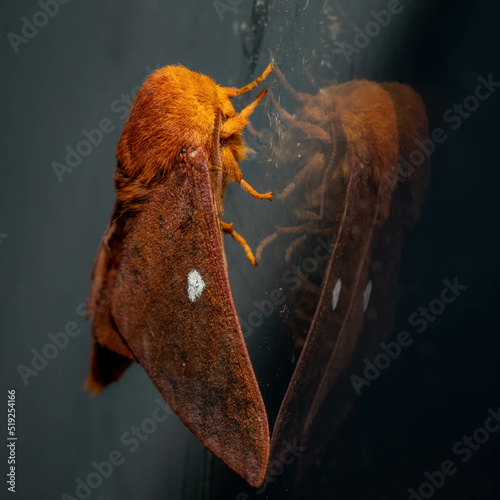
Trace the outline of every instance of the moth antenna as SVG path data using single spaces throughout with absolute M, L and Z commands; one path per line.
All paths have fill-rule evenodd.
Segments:
M 233 228 L 233 223 L 227 223 L 220 221 L 223 232 L 229 234 L 242 246 L 245 251 L 247 257 L 253 265 L 251 266 L 256 266 L 257 262 L 249 246 L 244 238 L 236 232 Z
M 234 97 L 250 91 L 260 84 L 268 75 L 273 69 L 273 65 L 269 64 L 262 74 L 255 80 L 249 84 L 239 89 L 232 87 L 228 87 L 224 88 L 226 94 L 228 98 Z

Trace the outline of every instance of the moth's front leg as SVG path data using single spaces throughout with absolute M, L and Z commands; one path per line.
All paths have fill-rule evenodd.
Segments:
M 271 200 L 273 197 L 273 193 L 270 192 L 266 193 L 259 193 L 243 179 L 243 176 L 240 169 L 238 164 L 233 154 L 230 149 L 226 147 L 221 149 L 222 163 L 227 171 L 230 177 L 240 185 L 244 190 L 253 196 L 258 199 L 267 199 Z
M 235 181 L 239 183 L 242 188 L 257 199 L 272 199 L 273 195 L 271 192 L 260 194 L 244 180 L 235 155 L 243 159 L 245 155 L 245 147 L 241 144 L 237 146 L 233 143 L 234 152 L 229 148 L 226 147 L 221 149 L 222 159 L 222 163 L 227 169 L 229 174 Z M 233 136 L 241 137 L 241 132 L 248 123 L 248 118 L 253 112 L 258 103 L 266 95 L 267 90 L 263 89 L 252 103 L 246 107 L 238 114 L 227 119 L 222 126 L 220 133 L 220 141 L 230 141 Z
M 244 249 L 247 257 L 254 267 L 257 263 L 256 260 L 249 246 L 244 238 L 238 233 L 233 229 L 233 223 L 226 223 L 220 220 L 221 227 L 224 233 L 230 234 Z

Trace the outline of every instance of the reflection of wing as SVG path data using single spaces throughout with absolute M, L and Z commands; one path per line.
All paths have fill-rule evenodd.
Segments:
M 423 152 L 417 143 L 422 144 L 429 139 L 428 123 L 425 106 L 419 94 L 406 85 L 395 82 L 380 84 L 389 93 L 393 101 L 397 117 L 399 139 L 400 167 L 400 174 L 398 190 L 401 194 L 401 203 L 404 208 L 402 224 L 407 227 L 412 226 L 419 218 L 422 203 L 428 186 L 430 171 L 430 162 L 428 154 Z
M 355 153 L 371 144 L 377 144 L 367 132 L 376 130 L 377 118 L 376 105 L 366 104 L 365 116 L 371 116 L 373 121 L 363 128 L 360 121 L 355 133 L 351 133 L 352 120 L 337 107 L 337 116 L 346 136 L 347 152 L 341 166 L 344 172 L 349 169 L 347 185 L 342 211 L 332 246 L 330 259 L 323 280 L 319 302 L 300 357 L 277 418 L 271 441 L 271 461 L 281 456 L 287 442 L 295 441 L 304 448 L 298 459 L 298 480 L 304 475 L 330 437 L 336 432 L 358 395 L 348 377 L 362 364 L 363 359 L 378 354 L 379 344 L 390 336 L 395 312 L 395 293 L 403 234 L 403 218 L 417 219 L 427 183 L 428 163 L 412 174 L 406 184 L 396 186 L 397 174 L 397 152 L 391 151 L 391 141 L 398 145 L 397 135 L 387 138 L 386 146 L 381 140 L 370 155 L 363 155 L 370 162 L 370 168 L 360 162 Z M 427 132 L 425 110 L 419 96 L 406 86 L 387 83 L 386 88 L 393 99 L 393 106 L 385 107 L 385 119 L 392 117 L 395 132 L 397 115 L 400 154 L 407 158 L 414 146 L 414 139 L 425 139 Z M 350 96 L 344 92 L 342 106 L 361 111 L 349 102 Z M 379 171 L 378 180 L 374 183 L 372 171 Z M 387 93 L 378 86 L 379 92 Z
M 369 296 L 369 260 L 379 216 L 379 206 L 383 201 L 370 181 L 371 174 L 368 169 L 358 164 L 353 166 L 348 184 L 343 212 L 323 282 L 319 303 L 304 346 L 277 418 L 271 444 L 272 452 L 281 453 L 286 442 L 300 438 L 300 445 L 308 448 L 307 438 L 310 428 L 317 424 L 317 415 L 330 391 L 352 360 L 363 323 L 365 297 Z
M 265 410 L 246 349 L 231 295 L 212 195 L 209 170 L 205 153 L 200 149 L 186 154 L 187 163 L 175 165 L 168 173 L 165 180 L 153 190 L 123 242 L 123 254 L 114 277 L 107 288 L 111 297 L 111 316 L 117 330 L 127 348 L 143 367 L 167 402 L 196 437 L 250 483 L 257 486 L 261 483 L 267 465 L 269 436 Z

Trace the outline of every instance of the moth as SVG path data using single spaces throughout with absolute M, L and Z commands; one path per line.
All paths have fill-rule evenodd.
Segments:
M 284 461 L 287 443 L 295 442 L 301 451 L 294 464 L 297 483 L 315 462 L 323 447 L 339 428 L 359 394 L 351 376 L 353 372 L 362 373 L 362 360 L 371 359 L 380 352 L 380 343 L 389 339 L 394 320 L 399 262 L 405 231 L 418 220 L 429 177 L 429 158 L 421 151 L 416 155 L 418 141 L 428 138 L 428 125 L 425 107 L 419 95 L 406 85 L 395 83 L 381 84 L 360 80 L 322 88 L 316 95 L 298 92 L 291 87 L 279 70 L 274 68 L 286 88 L 298 105 L 294 116 L 274 102 L 287 124 L 284 141 L 285 162 L 298 163 L 294 177 L 277 197 L 292 207 L 297 225 L 276 228 L 276 232 L 263 240 L 256 253 L 259 259 L 267 247 L 282 234 L 295 235 L 285 254 L 287 260 L 312 235 L 331 236 L 330 254 L 316 297 L 305 342 L 275 422 L 271 440 L 270 465 Z M 290 457 L 287 464 L 296 460 Z
M 182 421 L 203 444 L 252 485 L 257 486 L 262 483 L 267 465 L 269 449 L 269 432 L 266 412 L 245 344 L 230 290 L 222 233 L 231 234 L 242 246 L 253 266 L 256 261 L 249 246 L 230 224 L 222 221 L 224 192 L 229 182 L 234 181 L 256 199 L 272 199 L 272 193 L 259 194 L 244 180 L 238 164 L 246 155 L 242 132 L 256 106 L 266 93 L 263 89 L 249 106 L 236 113 L 230 99 L 255 89 L 272 70 L 271 65 L 253 82 L 239 89 L 217 85 L 213 79 L 180 66 L 166 66 L 150 75 L 135 98 L 117 148 L 117 166 L 115 175 L 116 203 L 111 220 L 100 245 L 93 271 L 87 316 L 93 319 L 93 341 L 90 373 L 86 386 L 95 393 L 119 378 L 132 361 L 140 363 L 167 402 Z

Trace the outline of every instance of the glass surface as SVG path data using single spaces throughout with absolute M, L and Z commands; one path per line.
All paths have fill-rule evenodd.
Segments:
M 265 0 L 74 2 L 2 3 L 3 110 L 0 230 L 1 362 L 6 424 L 8 409 L 15 408 L 15 437 L 5 426 L 4 473 L 10 472 L 9 456 L 15 459 L 15 492 L 22 499 L 60 498 L 181 500 L 316 499 L 497 499 L 499 494 L 498 304 L 498 126 L 498 6 L 492 2 L 475 3 L 382 0 L 274 1 Z M 272 431 L 284 400 L 283 440 L 272 445 L 270 468 L 260 489 L 250 486 L 198 441 L 169 408 L 141 366 L 134 364 L 120 380 L 92 399 L 82 388 L 89 369 L 92 324 L 84 319 L 93 260 L 114 207 L 115 151 L 133 99 L 146 78 L 157 68 L 176 63 L 211 77 L 221 86 L 242 87 L 260 75 L 271 61 L 276 69 L 259 87 L 269 90 L 252 115 L 243 135 L 250 151 L 240 166 L 244 179 L 259 192 L 273 191 L 273 201 L 257 200 L 232 182 L 224 197 L 224 218 L 244 237 L 259 261 L 253 268 L 239 243 L 224 235 L 231 292 Z M 397 125 L 398 157 L 404 131 L 411 138 L 408 157 L 384 178 L 389 190 L 381 195 L 373 176 L 356 185 L 352 171 L 374 168 L 373 153 L 387 150 L 380 146 L 362 154 L 371 121 L 355 125 L 348 113 L 372 115 L 373 122 Z M 400 82 L 423 98 L 429 133 L 415 141 L 424 115 L 379 105 L 386 98 L 395 102 L 384 82 Z M 305 369 L 297 397 L 284 398 L 297 365 Z M 315 353 L 298 364 L 310 333 L 321 332 Z M 237 112 L 254 100 L 258 89 L 232 99 Z M 392 202 L 372 224 L 377 196 Z M 408 175 L 421 156 L 431 164 L 428 189 L 422 165 Z M 319 302 L 339 312 L 332 322 L 319 314 Z M 326 279 L 331 254 L 340 258 L 337 274 Z M 339 104 L 331 108 L 319 101 L 330 90 Z M 365 92 L 374 92 L 374 100 L 355 108 Z M 363 90 L 352 87 L 357 80 L 373 82 Z M 342 84 L 351 85 L 352 94 L 338 96 Z M 352 310 L 345 306 L 345 297 L 353 297 Z M 319 117 L 308 114 L 316 105 Z

